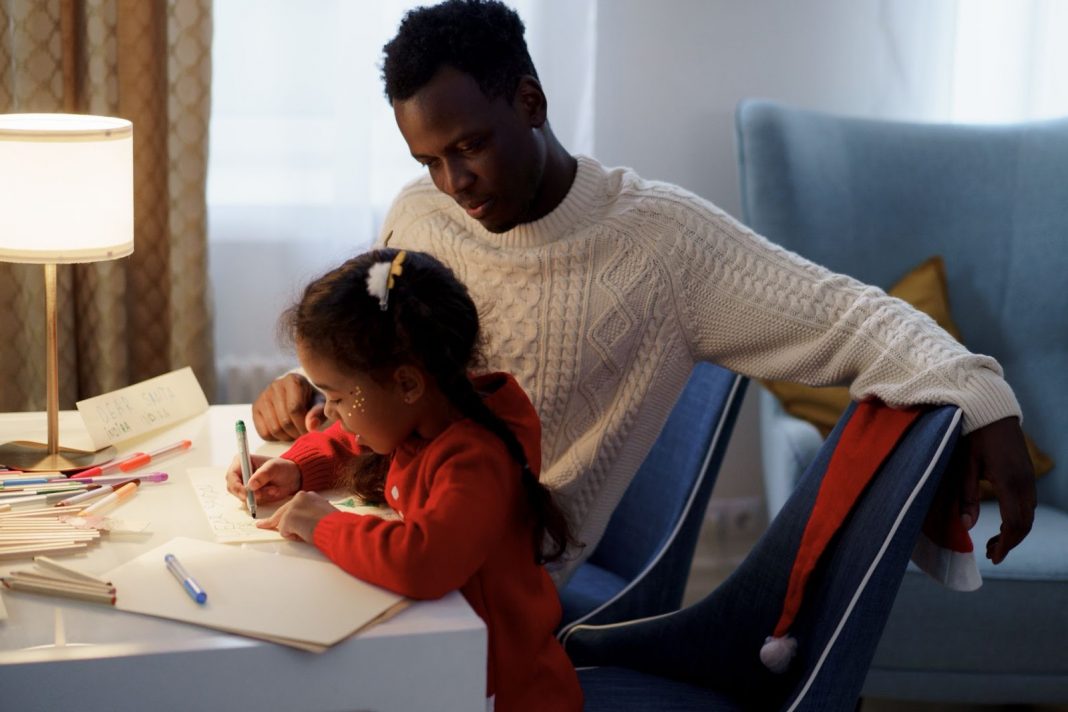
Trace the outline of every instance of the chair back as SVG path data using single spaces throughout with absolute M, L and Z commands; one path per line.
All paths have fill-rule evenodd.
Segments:
M 1053 471 L 1039 481 L 1039 500 L 1068 508 L 1068 412 L 1059 402 L 1068 389 L 1068 291 L 1063 286 L 1068 269 L 1068 119 L 999 126 L 922 124 L 839 117 L 789 107 L 766 101 L 743 101 L 736 116 L 744 220 L 758 234 L 831 269 L 886 289 L 932 254 L 944 257 L 953 316 L 969 349 L 998 358 L 1021 403 L 1027 431 L 1056 464 Z
M 561 593 L 565 610 L 565 622 L 605 622 L 675 610 L 680 606 L 698 536 L 712 489 L 745 391 L 747 379 L 710 363 L 697 364 L 652 448 L 619 502 L 596 549 Z M 593 578 L 615 584 L 594 590 Z
M 675 708 L 673 694 L 697 695 L 696 688 L 708 690 L 710 699 L 734 701 L 708 709 L 769 709 L 829 712 L 854 710 L 872 657 L 924 520 L 957 441 L 961 414 L 957 407 L 945 406 L 926 411 L 912 424 L 879 469 L 820 558 L 805 588 L 804 602 L 789 632 L 799 643 L 791 669 L 781 675 L 770 672 L 760 660 L 760 649 L 780 618 L 790 579 L 791 569 L 823 479 L 845 426 L 855 409 L 851 406 L 819 451 L 779 515 L 740 566 L 713 592 L 688 608 L 661 616 L 607 625 L 573 625 L 561 639 L 576 667 L 605 666 L 633 671 L 617 688 L 627 689 L 628 702 L 621 701 L 617 690 L 602 690 L 587 684 L 580 669 L 588 709 L 608 709 L 601 697 L 614 699 L 614 710 L 651 709 L 649 700 L 656 699 L 657 708 Z

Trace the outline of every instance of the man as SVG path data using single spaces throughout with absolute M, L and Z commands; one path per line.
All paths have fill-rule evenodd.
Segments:
M 410 13 L 385 49 L 384 80 L 397 123 L 414 157 L 429 174 L 403 189 L 384 224 L 382 244 L 432 252 L 465 281 L 483 312 L 489 367 L 513 372 L 531 396 L 543 420 L 543 479 L 559 493 L 587 555 L 597 543 L 615 506 L 657 435 L 696 361 L 708 360 L 752 377 L 796 380 L 814 385 L 851 381 L 853 398 L 877 397 L 892 405 L 953 403 L 963 408 L 968 464 L 961 497 L 964 526 L 970 528 L 978 514 L 979 476 L 987 477 L 998 493 L 1003 521 L 1001 533 L 987 544 L 987 555 L 997 564 L 1030 531 L 1035 503 L 1033 473 L 1019 425 L 1019 408 L 994 359 L 971 354 L 922 315 L 876 289 L 818 267 L 758 237 L 711 204 L 675 186 L 643 180 L 627 169 L 606 169 L 591 158 L 571 156 L 553 135 L 547 119 L 547 101 L 523 40 L 523 25 L 514 12 L 496 2 L 454 0 Z M 253 404 L 257 431 L 267 439 L 292 438 L 321 422 L 321 409 L 312 408 L 314 389 L 293 373 L 273 382 Z

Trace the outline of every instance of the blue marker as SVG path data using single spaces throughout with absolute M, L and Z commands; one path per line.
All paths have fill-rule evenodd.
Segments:
M 199 604 L 204 604 L 207 598 L 207 594 L 189 574 L 179 562 L 173 554 L 166 554 L 164 558 L 167 567 L 171 574 L 178 580 L 189 595 Z
M 11 479 L 0 482 L 0 489 L 9 488 L 19 488 L 23 486 L 30 485 L 50 484 L 58 482 L 69 482 L 68 478 L 61 476 L 56 477 L 25 478 L 17 479 Z

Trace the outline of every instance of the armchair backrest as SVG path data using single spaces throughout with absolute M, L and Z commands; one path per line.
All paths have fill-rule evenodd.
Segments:
M 1026 430 L 1057 465 L 1039 484 L 1039 501 L 1068 508 L 1068 409 L 1060 404 L 1068 390 L 1068 289 L 1063 288 L 1068 274 L 1068 119 L 1000 126 L 922 124 L 849 118 L 796 109 L 765 101 L 745 101 L 738 107 L 736 120 L 744 220 L 754 231 L 818 263 L 885 289 L 932 254 L 944 257 L 954 318 L 969 349 L 998 358 L 1022 405 Z
M 579 622 L 606 622 L 658 614 L 680 607 L 704 514 L 745 390 L 748 379 L 709 363 L 697 363 L 657 439 L 618 504 L 597 547 L 561 593 L 565 616 L 563 630 Z M 601 578 L 611 579 L 611 584 L 602 583 Z
M 679 541 L 679 529 L 687 525 L 693 529 L 692 536 L 683 536 L 689 550 L 681 554 L 682 566 L 688 571 L 701 523 L 745 388 L 746 379 L 722 368 L 708 363 L 698 363 L 659 435 L 613 513 L 605 532 L 590 560 L 628 580 L 636 578 L 668 544 Z
M 685 689 L 654 686 L 656 676 L 710 689 L 737 704 L 714 709 L 777 709 L 792 712 L 853 711 L 881 633 L 924 520 L 957 441 L 961 414 L 957 408 L 948 406 L 924 411 L 895 445 L 819 559 L 805 590 L 803 603 L 791 629 L 799 648 L 789 671 L 774 675 L 760 660 L 760 649 L 782 613 L 794 560 L 828 468 L 854 409 L 852 405 L 822 446 L 782 510 L 740 566 L 721 585 L 698 602 L 674 613 L 603 625 L 578 624 L 564 632 L 562 643 L 576 667 L 609 666 L 640 671 L 627 689 L 638 698 L 648 686 L 661 692 L 660 708 L 684 708 L 671 694 L 682 695 Z M 653 708 L 626 704 L 627 696 L 612 690 L 613 709 Z M 609 702 L 587 691 L 587 707 L 607 710 Z

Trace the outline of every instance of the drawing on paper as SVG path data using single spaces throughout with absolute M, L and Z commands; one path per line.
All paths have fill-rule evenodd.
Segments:
M 229 494 L 226 489 L 225 482 L 226 468 L 222 467 L 188 468 L 187 473 L 197 498 L 203 510 L 216 541 L 222 543 L 235 543 L 259 541 L 274 541 L 283 539 L 277 531 L 256 528 L 256 522 L 271 517 L 281 503 L 257 507 L 258 519 L 252 519 L 244 502 Z
M 203 510 L 216 541 L 222 543 L 236 543 L 283 540 L 277 531 L 257 528 L 256 523 L 270 517 L 284 502 L 257 506 L 257 520 L 251 518 L 244 502 L 228 493 L 225 484 L 226 468 L 222 467 L 188 468 L 187 473 L 197 498 Z M 321 493 L 340 509 L 360 514 L 372 514 L 386 518 L 395 518 L 396 514 L 387 508 L 373 507 L 359 504 L 357 499 L 335 491 Z

